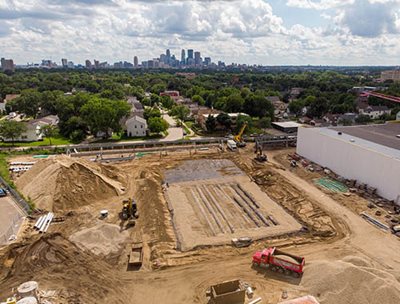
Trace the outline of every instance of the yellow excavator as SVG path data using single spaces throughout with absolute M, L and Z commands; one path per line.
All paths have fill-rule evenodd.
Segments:
M 242 126 L 239 132 L 235 137 L 234 135 L 234 140 L 236 143 L 238 147 L 245 147 L 246 145 L 246 144 L 243 139 L 242 136 L 245 130 L 248 125 L 248 124 L 246 121 Z
M 135 219 L 139 218 L 138 217 L 137 210 L 137 205 L 134 199 L 132 198 L 127 199 L 123 200 L 123 206 L 121 216 L 122 214 L 122 218 L 124 221 L 128 221 L 127 225 L 129 226 L 133 226 L 135 223 Z

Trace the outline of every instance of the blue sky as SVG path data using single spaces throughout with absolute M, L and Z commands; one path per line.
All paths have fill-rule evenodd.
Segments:
M 203 56 L 210 56 L 214 60 L 252 64 L 277 65 L 398 65 L 400 60 L 400 0 L 197 0 L 57 0 L 0 0 L 0 57 L 13 58 L 18 64 L 49 59 L 59 62 L 63 58 L 82 63 L 86 59 L 113 62 L 122 60 L 133 61 L 133 56 L 137 55 L 140 61 L 157 57 L 168 48 L 179 57 L 181 48 L 200 50 Z

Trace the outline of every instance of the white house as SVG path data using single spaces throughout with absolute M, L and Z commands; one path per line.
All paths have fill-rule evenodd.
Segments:
M 125 123 L 127 133 L 128 137 L 141 137 L 146 136 L 147 130 L 147 123 L 145 119 L 139 116 L 135 115 L 128 119 Z
M 20 137 L 15 139 L 15 141 L 26 142 L 30 142 L 39 141 L 43 140 L 43 134 L 41 130 L 42 126 L 50 125 L 57 126 L 59 121 L 58 116 L 54 115 L 50 115 L 39 119 L 34 119 L 27 121 L 22 121 L 26 127 L 26 131 L 22 133 Z M 16 116 L 13 120 L 20 121 L 20 116 Z M 2 138 L 5 142 L 13 140 L 8 138 Z
M 399 110 L 396 116 L 396 120 L 399 121 L 400 121 L 400 112 Z
M 359 114 L 361 114 L 370 116 L 371 119 L 376 119 L 380 117 L 381 115 L 386 114 L 390 115 L 391 111 L 387 106 L 369 106 L 364 109 L 362 108 L 359 109 Z

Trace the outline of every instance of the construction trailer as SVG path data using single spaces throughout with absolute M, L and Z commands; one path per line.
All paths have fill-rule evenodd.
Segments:
M 210 300 L 209 304 L 241 304 L 245 303 L 245 295 L 246 291 L 245 287 L 241 284 L 240 280 L 233 280 L 231 281 L 227 281 L 211 286 L 209 292 Z

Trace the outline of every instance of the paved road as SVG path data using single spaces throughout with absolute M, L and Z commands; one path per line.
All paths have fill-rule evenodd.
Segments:
M 22 222 L 22 219 L 24 215 L 20 208 L 17 207 L 11 197 L 7 196 L 8 197 L 1 197 L 0 200 L 0 245 L 1 245 L 7 242 L 9 235 L 16 234 Z
M 168 123 L 170 127 L 168 129 L 168 136 L 167 136 L 159 141 L 171 141 L 178 140 L 183 138 L 183 131 L 182 127 L 177 127 L 177 125 L 175 119 L 170 116 L 166 113 L 165 114 L 164 112 L 163 117 Z

